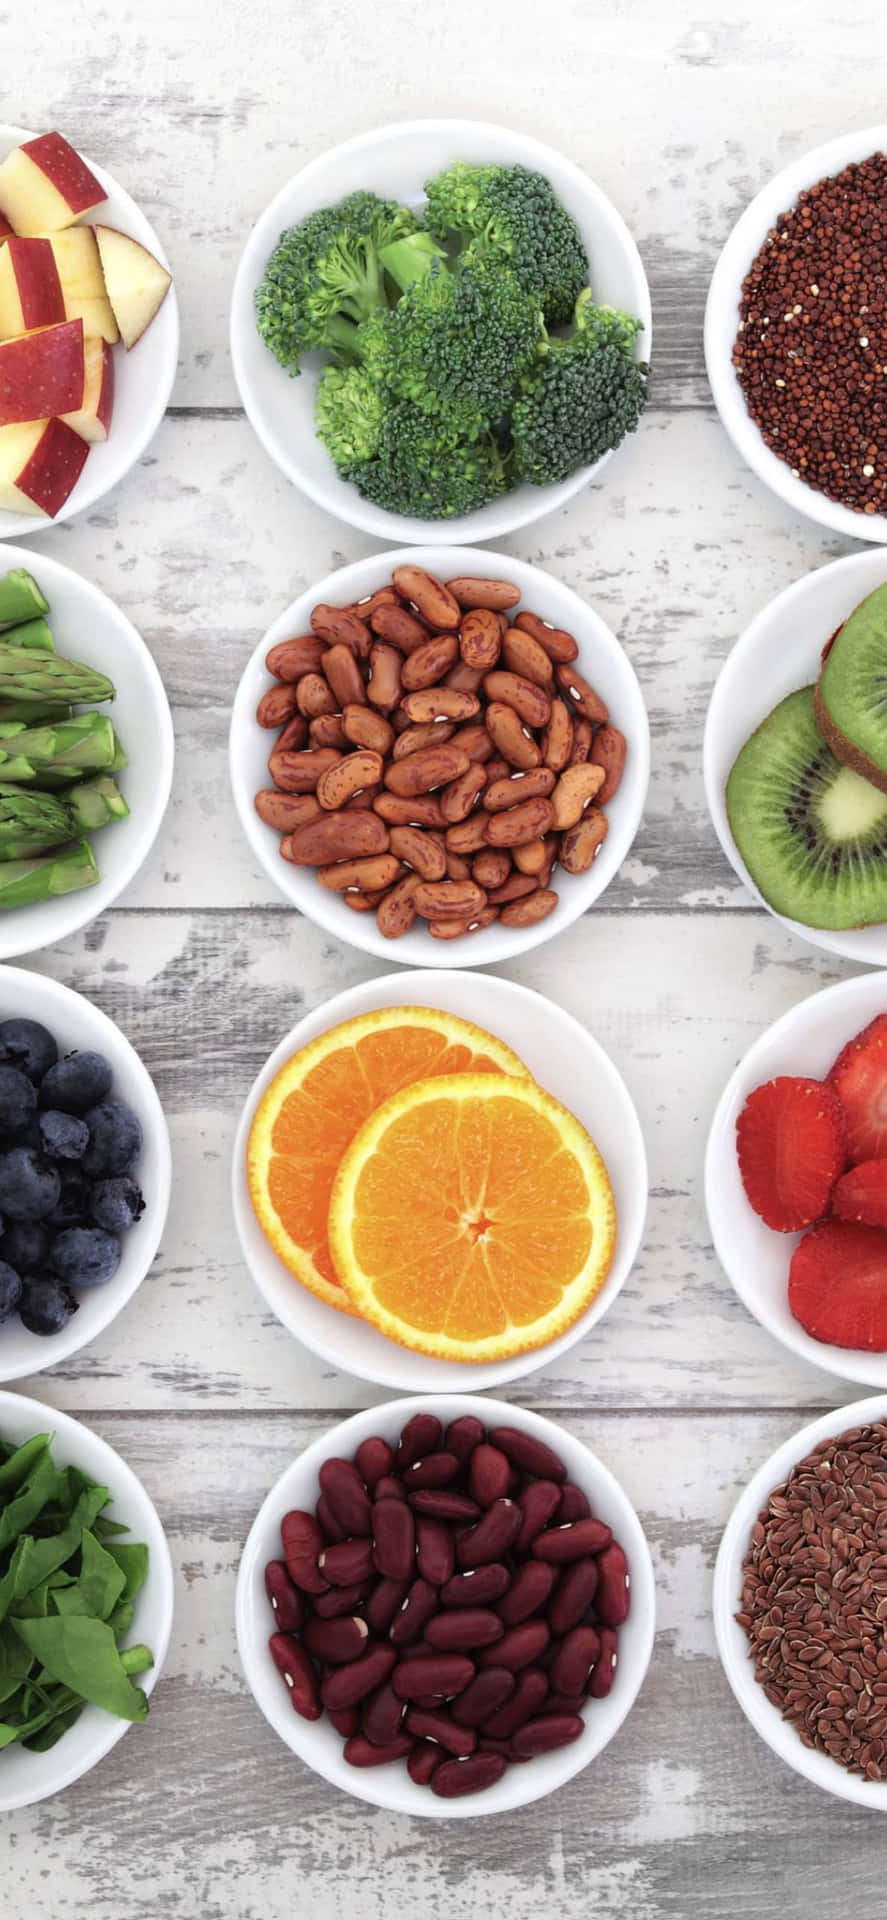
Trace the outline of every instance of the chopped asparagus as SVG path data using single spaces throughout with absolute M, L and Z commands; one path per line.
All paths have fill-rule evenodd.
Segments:
M 114 773 L 126 768 L 128 764 L 128 758 L 116 730 L 112 728 L 114 739 L 114 756 L 108 771 Z
M 119 743 L 109 718 L 94 711 L 59 723 L 32 728 L 15 721 L 0 721 L 0 781 L 33 783 L 42 788 L 53 788 L 71 783 L 86 774 L 112 772 L 116 767 Z
M 44 618 L 33 618 L 6 630 L 3 634 L 3 644 L 25 649 L 30 651 L 55 652 L 55 643 L 50 627 Z
M 115 780 L 109 776 L 101 776 L 64 789 L 59 798 L 75 817 L 77 833 L 92 833 L 129 815 L 129 808 Z
M 74 710 L 70 705 L 49 703 L 44 706 L 24 705 L 14 701 L 4 701 L 0 698 L 0 722 L 16 722 L 29 727 L 38 726 L 45 723 L 58 724 L 72 716 Z
M 93 781 L 79 783 L 55 795 L 0 781 L 0 863 L 23 860 L 61 846 L 127 816 L 129 809 L 113 778 L 100 778 Z
M 48 613 L 49 604 L 31 574 L 23 568 L 17 568 L 0 577 L 0 630 Z
M 40 903 L 52 898 L 95 885 L 100 877 L 89 843 L 84 840 L 56 855 L 9 862 L 0 866 L 0 909 L 15 909 Z
M 0 636 L 0 696 L 21 703 L 44 704 L 56 700 L 63 704 L 83 703 L 113 699 L 115 690 L 113 684 L 106 676 L 87 666 L 52 653 L 35 653 L 28 649 L 9 646 Z

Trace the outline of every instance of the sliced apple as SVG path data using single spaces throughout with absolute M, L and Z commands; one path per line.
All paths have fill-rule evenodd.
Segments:
M 7 237 L 13 233 L 13 228 L 0 211 L 0 239 Z
M 8 154 L 0 166 L 0 210 L 19 236 L 37 236 L 69 226 L 84 213 L 101 204 L 106 197 L 98 181 L 70 143 L 59 132 L 50 132 L 25 143 Z
M 129 350 L 137 343 L 155 316 L 171 284 L 171 276 L 150 251 L 126 234 L 99 224 L 93 229 L 97 241 L 107 294 L 125 346 Z
M 50 518 L 55 516 L 68 498 L 81 473 L 89 451 L 88 444 L 61 419 L 44 419 L 0 427 L 0 508 L 19 513 L 38 511 Z
M 0 245 L 0 341 L 31 330 L 60 323 L 66 318 L 64 296 L 51 245 L 48 239 L 11 237 Z
M 82 406 L 85 376 L 82 320 L 77 320 L 34 331 L 0 343 L 0 427 L 14 423 L 29 422 L 72 411 Z
M 108 341 L 100 337 L 87 337 L 84 342 L 85 379 L 82 407 L 62 416 L 66 423 L 87 442 L 93 443 L 107 439 L 111 421 L 114 393 L 114 367 L 112 350 Z
M 89 226 L 73 226 L 45 237 L 51 247 L 63 297 L 64 311 L 62 318 L 82 318 L 85 336 L 99 336 L 114 344 L 119 338 L 119 331 L 105 289 L 105 283 L 94 229 Z

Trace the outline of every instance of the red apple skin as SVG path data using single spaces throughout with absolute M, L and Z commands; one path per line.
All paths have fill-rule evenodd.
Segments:
M 0 425 L 16 424 L 74 411 L 82 406 L 84 383 L 83 321 L 77 320 L 19 336 L 0 344 Z
M 22 149 L 44 174 L 74 214 L 80 214 L 102 202 L 106 197 L 99 183 L 80 156 L 63 135 L 56 131 L 51 131 L 23 144 Z
M 12 227 L 1 211 L 0 213 L 0 240 L 12 235 L 14 231 Z
M 52 419 L 47 422 L 45 432 L 30 459 L 15 478 L 20 490 L 50 517 L 54 517 L 68 498 L 80 475 L 89 451 L 87 443 L 60 419 Z
M 99 402 L 96 409 L 97 418 L 107 434 L 110 430 L 113 407 L 115 386 L 114 358 L 112 349 L 108 341 L 102 341 L 102 378 Z
M 7 242 L 26 331 L 59 324 L 65 320 L 65 302 L 52 248 L 48 239 L 13 237 Z

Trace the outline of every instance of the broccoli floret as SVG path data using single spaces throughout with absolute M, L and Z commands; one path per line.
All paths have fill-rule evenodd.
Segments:
M 535 368 L 522 382 L 522 391 L 511 413 L 514 476 L 540 486 L 563 480 L 579 468 L 594 463 L 636 428 L 645 404 L 647 367 L 634 356 L 641 321 L 609 307 L 596 305 L 589 289 L 583 290 L 575 309 L 575 331 L 569 337 L 544 340 Z
M 378 447 L 386 409 L 385 398 L 362 367 L 327 366 L 324 370 L 319 383 L 315 411 L 316 435 L 330 454 L 339 473 L 348 479 L 356 467 L 374 457 Z
M 428 413 L 452 420 L 459 413 L 462 433 L 472 437 L 506 413 L 522 373 L 531 365 L 542 331 L 539 301 L 524 292 L 509 270 L 479 260 L 454 274 L 439 261 L 431 260 L 423 277 L 410 283 L 392 310 L 373 314 L 360 328 L 357 352 L 373 379 Z
M 420 223 L 409 210 L 369 192 L 357 191 L 333 207 L 321 209 L 283 233 L 268 262 L 255 298 L 259 334 L 280 363 L 293 374 L 299 371 L 302 354 L 313 348 L 326 348 L 343 365 L 353 360 L 353 338 L 357 325 L 376 308 L 388 305 L 379 249 L 416 231 Z
M 524 291 L 541 297 L 547 326 L 567 325 L 578 296 L 589 278 L 589 263 L 578 228 L 544 176 L 519 166 L 472 166 L 458 161 L 427 184 L 427 228 L 441 241 L 457 239 L 462 253 L 469 260 L 485 254 L 509 264 Z
M 469 442 L 447 422 L 435 419 L 406 402 L 393 400 L 386 411 L 375 458 L 352 470 L 351 476 L 363 496 L 386 510 L 428 519 L 450 518 L 473 511 L 502 494 L 508 485 L 501 455 L 492 433 Z

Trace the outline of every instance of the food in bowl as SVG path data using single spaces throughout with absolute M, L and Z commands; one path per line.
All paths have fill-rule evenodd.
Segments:
M 517 928 L 536 925 L 554 911 L 560 895 L 549 883 L 558 864 L 567 876 L 587 873 L 607 836 L 606 806 L 621 782 L 628 745 L 600 696 L 574 665 L 579 651 L 573 636 L 518 605 L 521 591 L 507 580 L 460 577 L 445 583 L 409 563 L 395 568 L 391 582 L 352 607 L 316 606 L 310 614 L 312 633 L 279 642 L 265 662 L 276 683 L 261 696 L 257 724 L 278 733 L 267 764 L 274 786 L 255 795 L 258 816 L 281 834 L 280 856 L 295 865 L 316 867 L 318 881 L 356 912 L 374 912 L 381 934 L 397 940 L 421 917 L 434 939 L 456 939 L 494 923 Z
M 609 1694 L 617 1664 L 619 1629 L 630 1613 L 630 1569 L 624 1552 L 551 1447 L 519 1428 L 486 1426 L 474 1415 L 462 1415 L 445 1427 L 433 1413 L 410 1417 L 394 1447 L 381 1437 L 365 1438 L 352 1459 L 328 1458 L 321 1467 L 315 1510 L 292 1510 L 281 1518 L 282 1557 L 267 1564 L 264 1583 L 275 1621 L 268 1647 L 297 1713 L 311 1721 L 326 1713 L 344 1742 L 344 1760 L 360 1769 L 405 1759 L 411 1779 L 442 1798 L 459 1798 L 492 1787 L 508 1768 L 578 1740 L 595 1701 Z
M 470 513 L 524 482 L 548 486 L 599 460 L 637 426 L 646 398 L 646 366 L 636 358 L 641 320 L 597 303 L 588 283 L 589 264 L 579 231 L 544 176 L 518 165 L 471 166 L 457 161 L 427 183 L 424 216 L 364 189 L 313 213 L 281 235 L 256 292 L 259 335 L 282 366 L 295 375 L 305 353 L 319 349 L 329 357 L 317 394 L 315 429 L 341 477 L 383 510 L 432 520 Z

